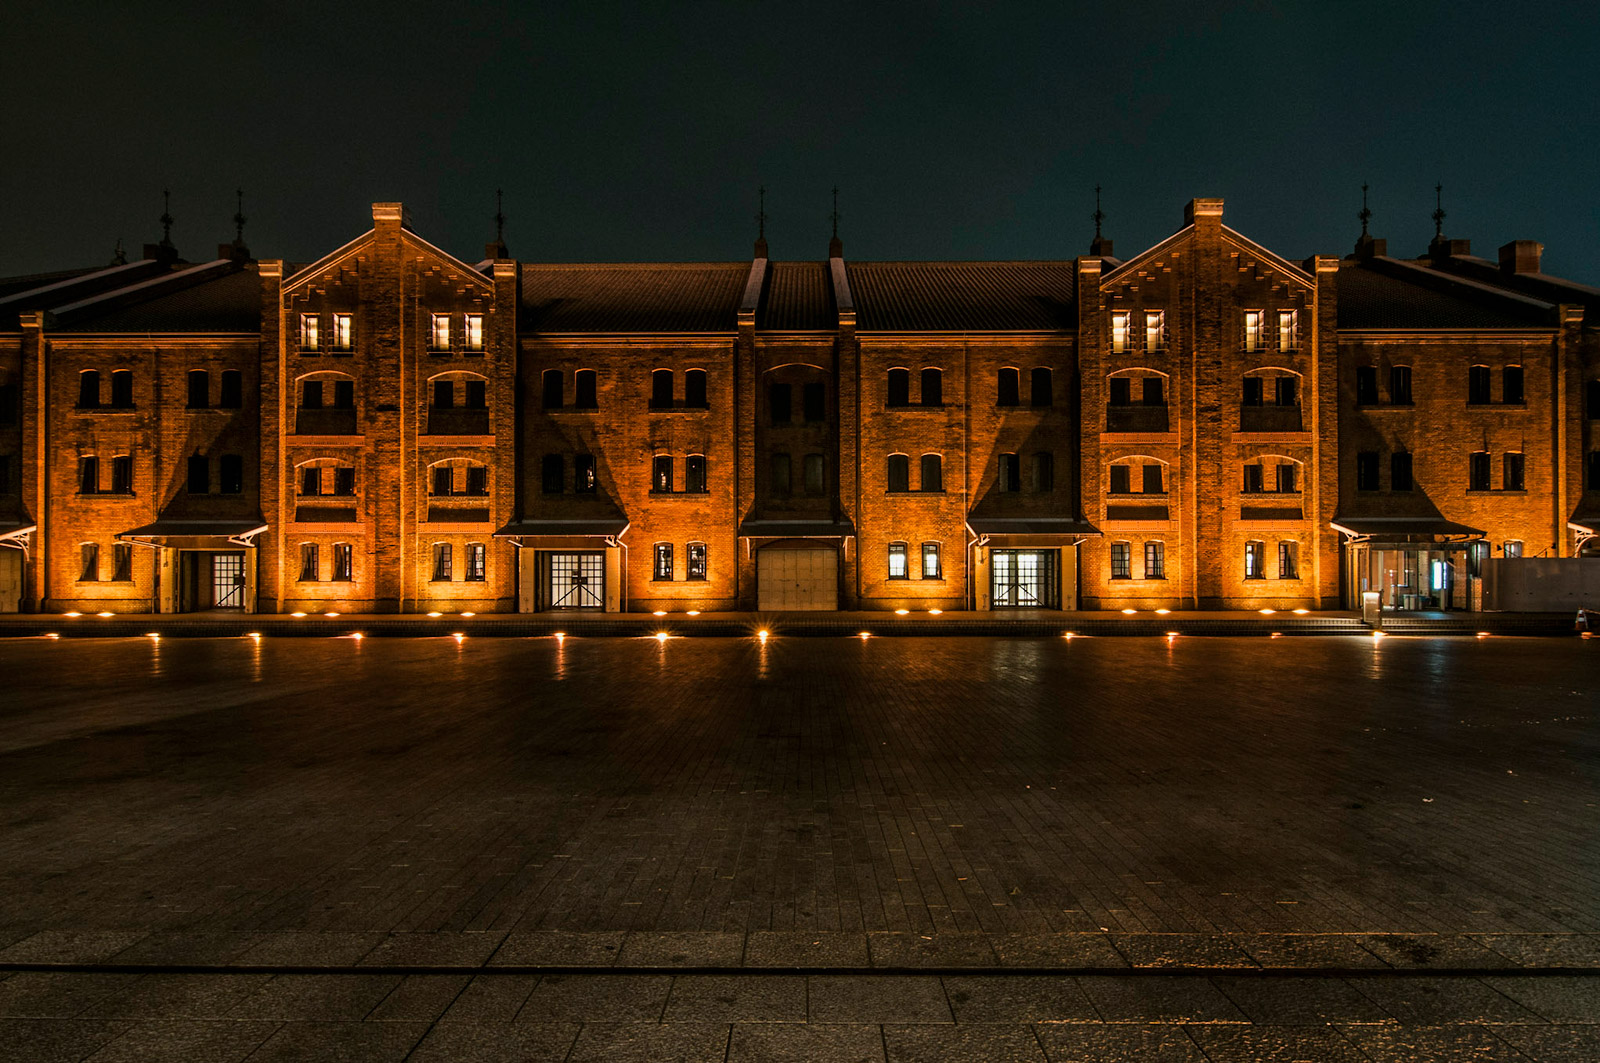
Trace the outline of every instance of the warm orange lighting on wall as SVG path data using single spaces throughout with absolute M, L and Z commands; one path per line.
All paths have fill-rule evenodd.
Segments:
M 96 614 L 98 616 L 102 618 L 108 618 L 114 615 L 111 611 L 103 611 Z
M 655 610 L 652 615 L 658 617 L 662 617 L 666 615 L 666 611 L 662 610 Z
M 340 614 L 335 611 L 331 611 L 324 613 L 324 617 L 332 618 L 336 617 Z
M 80 612 L 72 611 L 64 614 L 64 616 L 72 618 L 80 617 L 82 615 Z
M 1263 608 L 1257 611 L 1263 615 L 1274 615 L 1277 610 L 1270 608 Z
M 929 615 L 935 616 L 942 615 L 943 610 L 934 608 L 928 610 Z
M 900 616 L 909 615 L 909 610 L 904 608 L 900 608 L 895 610 L 895 615 Z
M 289 615 L 295 618 L 303 618 L 308 615 L 304 612 L 294 612 Z
M 1130 608 L 1125 608 L 1120 611 L 1126 615 L 1132 615 L 1136 614 L 1137 610 Z
M 460 614 L 463 618 L 470 618 L 476 615 L 475 612 L 467 611 Z
M 429 611 L 426 615 L 431 618 L 437 618 L 442 616 L 442 613 L 438 611 Z
M 1155 610 L 1155 614 L 1163 616 L 1169 615 L 1172 610 L 1164 608 L 1159 608 Z

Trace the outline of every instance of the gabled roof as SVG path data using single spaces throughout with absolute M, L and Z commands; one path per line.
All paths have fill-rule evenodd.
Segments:
M 770 264 L 765 295 L 757 321 L 757 329 L 781 331 L 814 331 L 836 329 L 838 322 L 838 315 L 827 263 L 819 262 L 775 262 Z
M 1075 266 L 1071 261 L 1049 262 L 846 262 L 846 266 L 857 313 L 857 327 L 863 331 L 1076 331 L 1077 325 Z
M 1443 271 L 1464 276 L 1481 283 L 1530 296 L 1553 305 L 1562 303 L 1584 306 L 1585 322 L 1592 326 L 1600 321 L 1600 288 L 1541 273 L 1512 273 L 1502 270 L 1497 262 L 1473 255 L 1451 255 L 1439 262 L 1437 268 Z
M 289 272 L 287 266 L 282 291 L 287 292 L 313 280 L 319 273 L 353 255 L 371 242 L 377 231 L 373 228 L 316 261 Z M 458 268 L 465 277 L 486 288 L 492 289 L 494 283 L 477 266 L 467 263 L 419 236 L 408 228 L 402 228 L 400 232 L 401 240 Z
M 1337 276 L 1339 330 L 1478 329 L 1510 329 L 1551 328 L 1554 324 L 1551 304 L 1445 275 L 1415 264 L 1379 255 L 1365 260 L 1343 260 Z
M 139 284 L 62 310 L 53 331 L 64 333 L 259 333 L 262 301 L 260 278 L 255 271 L 230 264 L 212 264 L 215 268 L 195 267 L 193 280 L 187 284 L 176 274 L 170 284 Z
M 523 264 L 519 329 L 525 333 L 694 333 L 735 332 L 743 288 L 751 270 L 748 262 L 725 263 L 605 264 Z

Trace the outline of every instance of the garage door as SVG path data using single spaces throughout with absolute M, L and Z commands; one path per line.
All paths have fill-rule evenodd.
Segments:
M 762 611 L 832 611 L 838 609 L 838 554 L 835 549 L 826 547 L 809 547 L 793 548 L 773 546 L 762 549 L 758 554 L 758 605 Z

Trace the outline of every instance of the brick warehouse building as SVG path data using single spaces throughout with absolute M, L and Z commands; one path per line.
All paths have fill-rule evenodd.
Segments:
M 1365 232 L 1351 257 L 1288 261 L 1223 225 L 1221 200 L 1194 199 L 1171 237 L 1124 262 L 1097 236 L 1089 255 L 1052 262 L 849 262 L 836 238 L 826 260 L 742 262 L 580 265 L 517 263 L 499 242 L 470 265 L 412 233 L 399 203 L 374 204 L 372 230 L 310 265 L 252 259 L 239 240 L 205 263 L 184 262 L 167 239 L 134 262 L 0 282 L 0 609 L 32 611 L 487 612 L 585 608 L 606 610 L 1336 608 L 1376 589 L 1390 608 L 1472 608 L 1486 557 L 1572 556 L 1600 545 L 1600 289 L 1542 274 L 1539 243 L 1515 240 L 1493 262 L 1440 235 L 1420 260 L 1394 258 Z

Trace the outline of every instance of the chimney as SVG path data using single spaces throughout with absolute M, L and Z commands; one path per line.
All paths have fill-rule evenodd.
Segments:
M 1514 240 L 1499 248 L 1499 263 L 1501 271 L 1508 274 L 1538 274 L 1541 270 L 1542 244 L 1531 240 Z
M 1360 260 L 1366 260 L 1375 257 L 1386 257 L 1387 253 L 1385 239 L 1371 237 L 1370 235 L 1363 235 L 1356 243 L 1354 249 L 1354 257 Z
M 1090 255 L 1104 258 L 1113 256 L 1113 243 L 1112 239 L 1097 236 L 1091 243 L 1089 251 Z
M 1470 256 L 1470 240 L 1447 238 L 1441 235 L 1437 235 L 1430 244 L 1428 250 L 1429 257 L 1436 261 L 1447 259 L 1454 256 Z
M 396 202 L 377 202 L 372 204 L 372 214 L 375 228 L 382 230 L 387 227 L 394 227 L 408 230 L 412 227 L 409 212 L 405 209 L 402 203 Z
M 1214 216 L 1220 218 L 1223 213 L 1224 200 L 1220 198 L 1198 198 L 1191 200 L 1184 208 L 1184 219 L 1185 225 L 1194 225 L 1198 217 L 1207 216 Z

